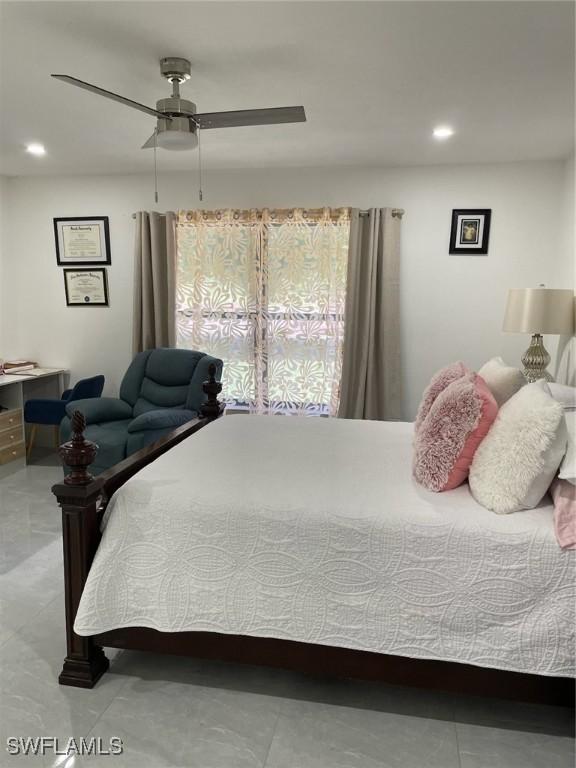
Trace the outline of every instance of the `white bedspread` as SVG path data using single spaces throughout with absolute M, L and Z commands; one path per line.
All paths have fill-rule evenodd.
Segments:
M 127 626 L 143 626 L 165 631 L 197 630 L 281 638 L 422 658 L 432 658 L 545 675 L 574 676 L 575 553 L 558 550 L 553 531 L 551 505 L 547 502 L 537 509 L 500 517 L 477 505 L 466 486 L 439 495 L 421 490 L 411 479 L 412 424 L 228 415 L 183 442 L 132 478 L 112 499 L 106 528 L 84 591 L 75 624 L 77 634 L 87 635 Z

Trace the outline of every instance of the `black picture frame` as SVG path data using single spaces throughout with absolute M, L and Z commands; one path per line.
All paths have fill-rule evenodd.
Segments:
M 65 291 L 66 301 L 66 305 L 72 307 L 109 307 L 109 299 L 107 275 L 107 269 L 98 267 L 92 268 L 88 268 L 79 269 L 73 268 L 64 268 L 63 271 Z M 91 273 L 97 272 L 102 273 L 102 277 L 104 293 L 104 300 L 95 302 L 91 301 L 72 301 L 70 297 L 68 281 L 68 273 L 82 273 L 84 272 Z
M 449 254 L 474 255 L 487 255 L 488 251 L 492 209 L 452 209 L 452 216 L 449 250 Z M 463 231 L 465 225 L 467 232 L 466 240 L 463 237 Z
M 106 216 L 86 216 L 84 217 L 61 217 L 53 218 L 53 222 L 57 263 L 60 266 L 87 266 L 93 264 L 104 265 L 108 266 L 111 265 L 111 255 L 109 225 L 109 218 Z M 89 260 L 90 259 L 77 260 L 67 259 L 60 246 L 60 232 L 59 227 L 67 223 L 79 223 L 82 222 L 96 222 L 101 224 L 104 232 L 104 253 L 102 258 Z

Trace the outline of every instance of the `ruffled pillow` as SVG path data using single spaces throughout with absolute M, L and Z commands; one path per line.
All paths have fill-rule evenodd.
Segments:
M 422 400 L 418 409 L 415 424 L 415 431 L 418 432 L 438 395 L 454 381 L 472 372 L 460 361 L 451 364 L 441 369 L 434 374 L 423 394 Z
M 463 483 L 466 479 L 476 450 L 487 434 L 497 415 L 498 407 L 495 399 L 481 377 L 472 372 L 448 385 L 435 399 L 415 438 L 413 468 L 413 473 L 416 480 L 427 489 L 436 492 L 449 490 Z

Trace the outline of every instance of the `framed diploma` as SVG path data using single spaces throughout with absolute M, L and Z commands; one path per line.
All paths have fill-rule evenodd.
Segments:
M 93 268 L 91 269 L 63 269 L 64 276 L 66 300 L 67 306 L 109 306 L 106 269 L 102 268 Z
M 111 260 L 108 217 L 78 217 L 74 218 L 54 218 L 54 227 L 57 261 L 59 265 L 79 266 L 89 264 L 111 264 Z

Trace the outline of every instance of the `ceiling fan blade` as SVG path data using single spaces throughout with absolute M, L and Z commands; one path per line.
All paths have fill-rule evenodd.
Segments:
M 199 125 L 201 129 L 248 126 L 300 122 L 306 121 L 304 107 L 300 106 L 286 107 L 244 110 L 195 114 L 193 118 Z
M 143 144 L 141 148 L 143 149 L 148 148 L 154 148 L 154 147 L 157 142 L 156 133 L 153 133 L 147 141 Z
M 68 75 L 52 74 L 52 77 L 84 89 L 110 99 L 126 105 L 153 116 L 161 117 L 170 121 L 171 118 L 152 108 L 86 82 Z

